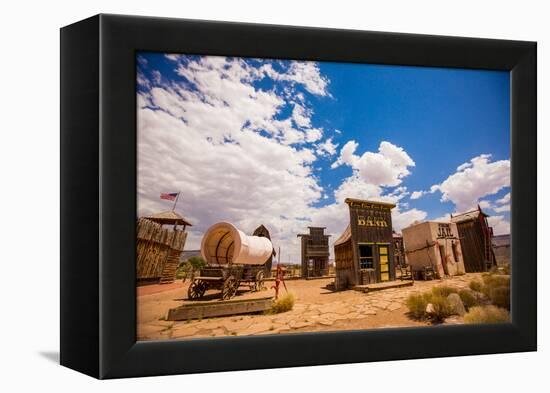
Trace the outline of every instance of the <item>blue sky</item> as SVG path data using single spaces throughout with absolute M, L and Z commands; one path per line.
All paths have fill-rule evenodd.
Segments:
M 509 231 L 509 176 L 510 153 L 509 74 L 505 72 L 438 68 L 319 62 L 301 62 L 139 53 L 137 62 L 138 86 L 138 203 L 141 214 L 165 208 L 158 193 L 182 190 L 181 213 L 198 223 L 194 235 L 197 240 L 208 226 L 223 219 L 236 221 L 247 230 L 258 222 L 271 224 L 280 241 L 290 248 L 295 246 L 294 235 L 307 225 L 324 225 L 337 236 L 347 220 L 342 198 L 353 197 L 392 201 L 398 205 L 393 215 L 396 229 L 422 219 L 443 219 L 445 215 L 475 207 L 479 202 L 492 219 L 492 225 L 501 233 Z M 270 205 L 263 205 L 266 195 Z

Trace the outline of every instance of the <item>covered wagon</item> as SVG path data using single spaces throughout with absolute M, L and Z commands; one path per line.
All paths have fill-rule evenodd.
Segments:
M 264 279 L 268 270 L 274 251 L 269 235 L 265 227 L 261 226 L 261 231 L 256 230 L 254 235 L 247 235 L 230 223 L 220 222 L 210 227 L 203 237 L 201 244 L 201 255 L 208 265 L 200 270 L 200 275 L 195 277 L 188 290 L 188 298 L 193 299 L 201 298 L 207 290 L 212 289 L 221 290 L 221 300 L 228 300 L 235 296 L 240 286 L 246 286 L 253 291 L 261 290 L 264 286 Z

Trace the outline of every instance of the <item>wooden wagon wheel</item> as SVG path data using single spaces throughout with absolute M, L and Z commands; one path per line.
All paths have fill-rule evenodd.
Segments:
M 204 294 L 207 288 L 207 284 L 200 280 L 194 280 L 190 285 L 188 289 L 188 298 L 190 299 L 194 299 L 201 298 Z
M 232 298 L 236 294 L 238 287 L 238 282 L 235 278 L 235 277 L 231 275 L 224 281 L 222 289 L 222 300 L 228 300 Z
M 259 270 L 256 275 L 255 284 L 255 291 L 260 291 L 264 289 L 266 289 L 265 288 L 264 282 L 265 274 L 263 270 Z

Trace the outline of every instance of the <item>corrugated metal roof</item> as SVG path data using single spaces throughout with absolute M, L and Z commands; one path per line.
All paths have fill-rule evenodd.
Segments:
M 339 238 L 335 241 L 334 246 L 336 246 L 344 243 L 351 239 L 351 228 L 349 224 L 345 230 Z

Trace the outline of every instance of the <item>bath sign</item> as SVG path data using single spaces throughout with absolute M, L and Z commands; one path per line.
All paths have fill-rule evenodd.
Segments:
M 388 227 L 388 225 L 385 219 L 379 217 L 365 216 L 358 216 L 357 223 L 358 226 L 362 226 L 381 227 Z

